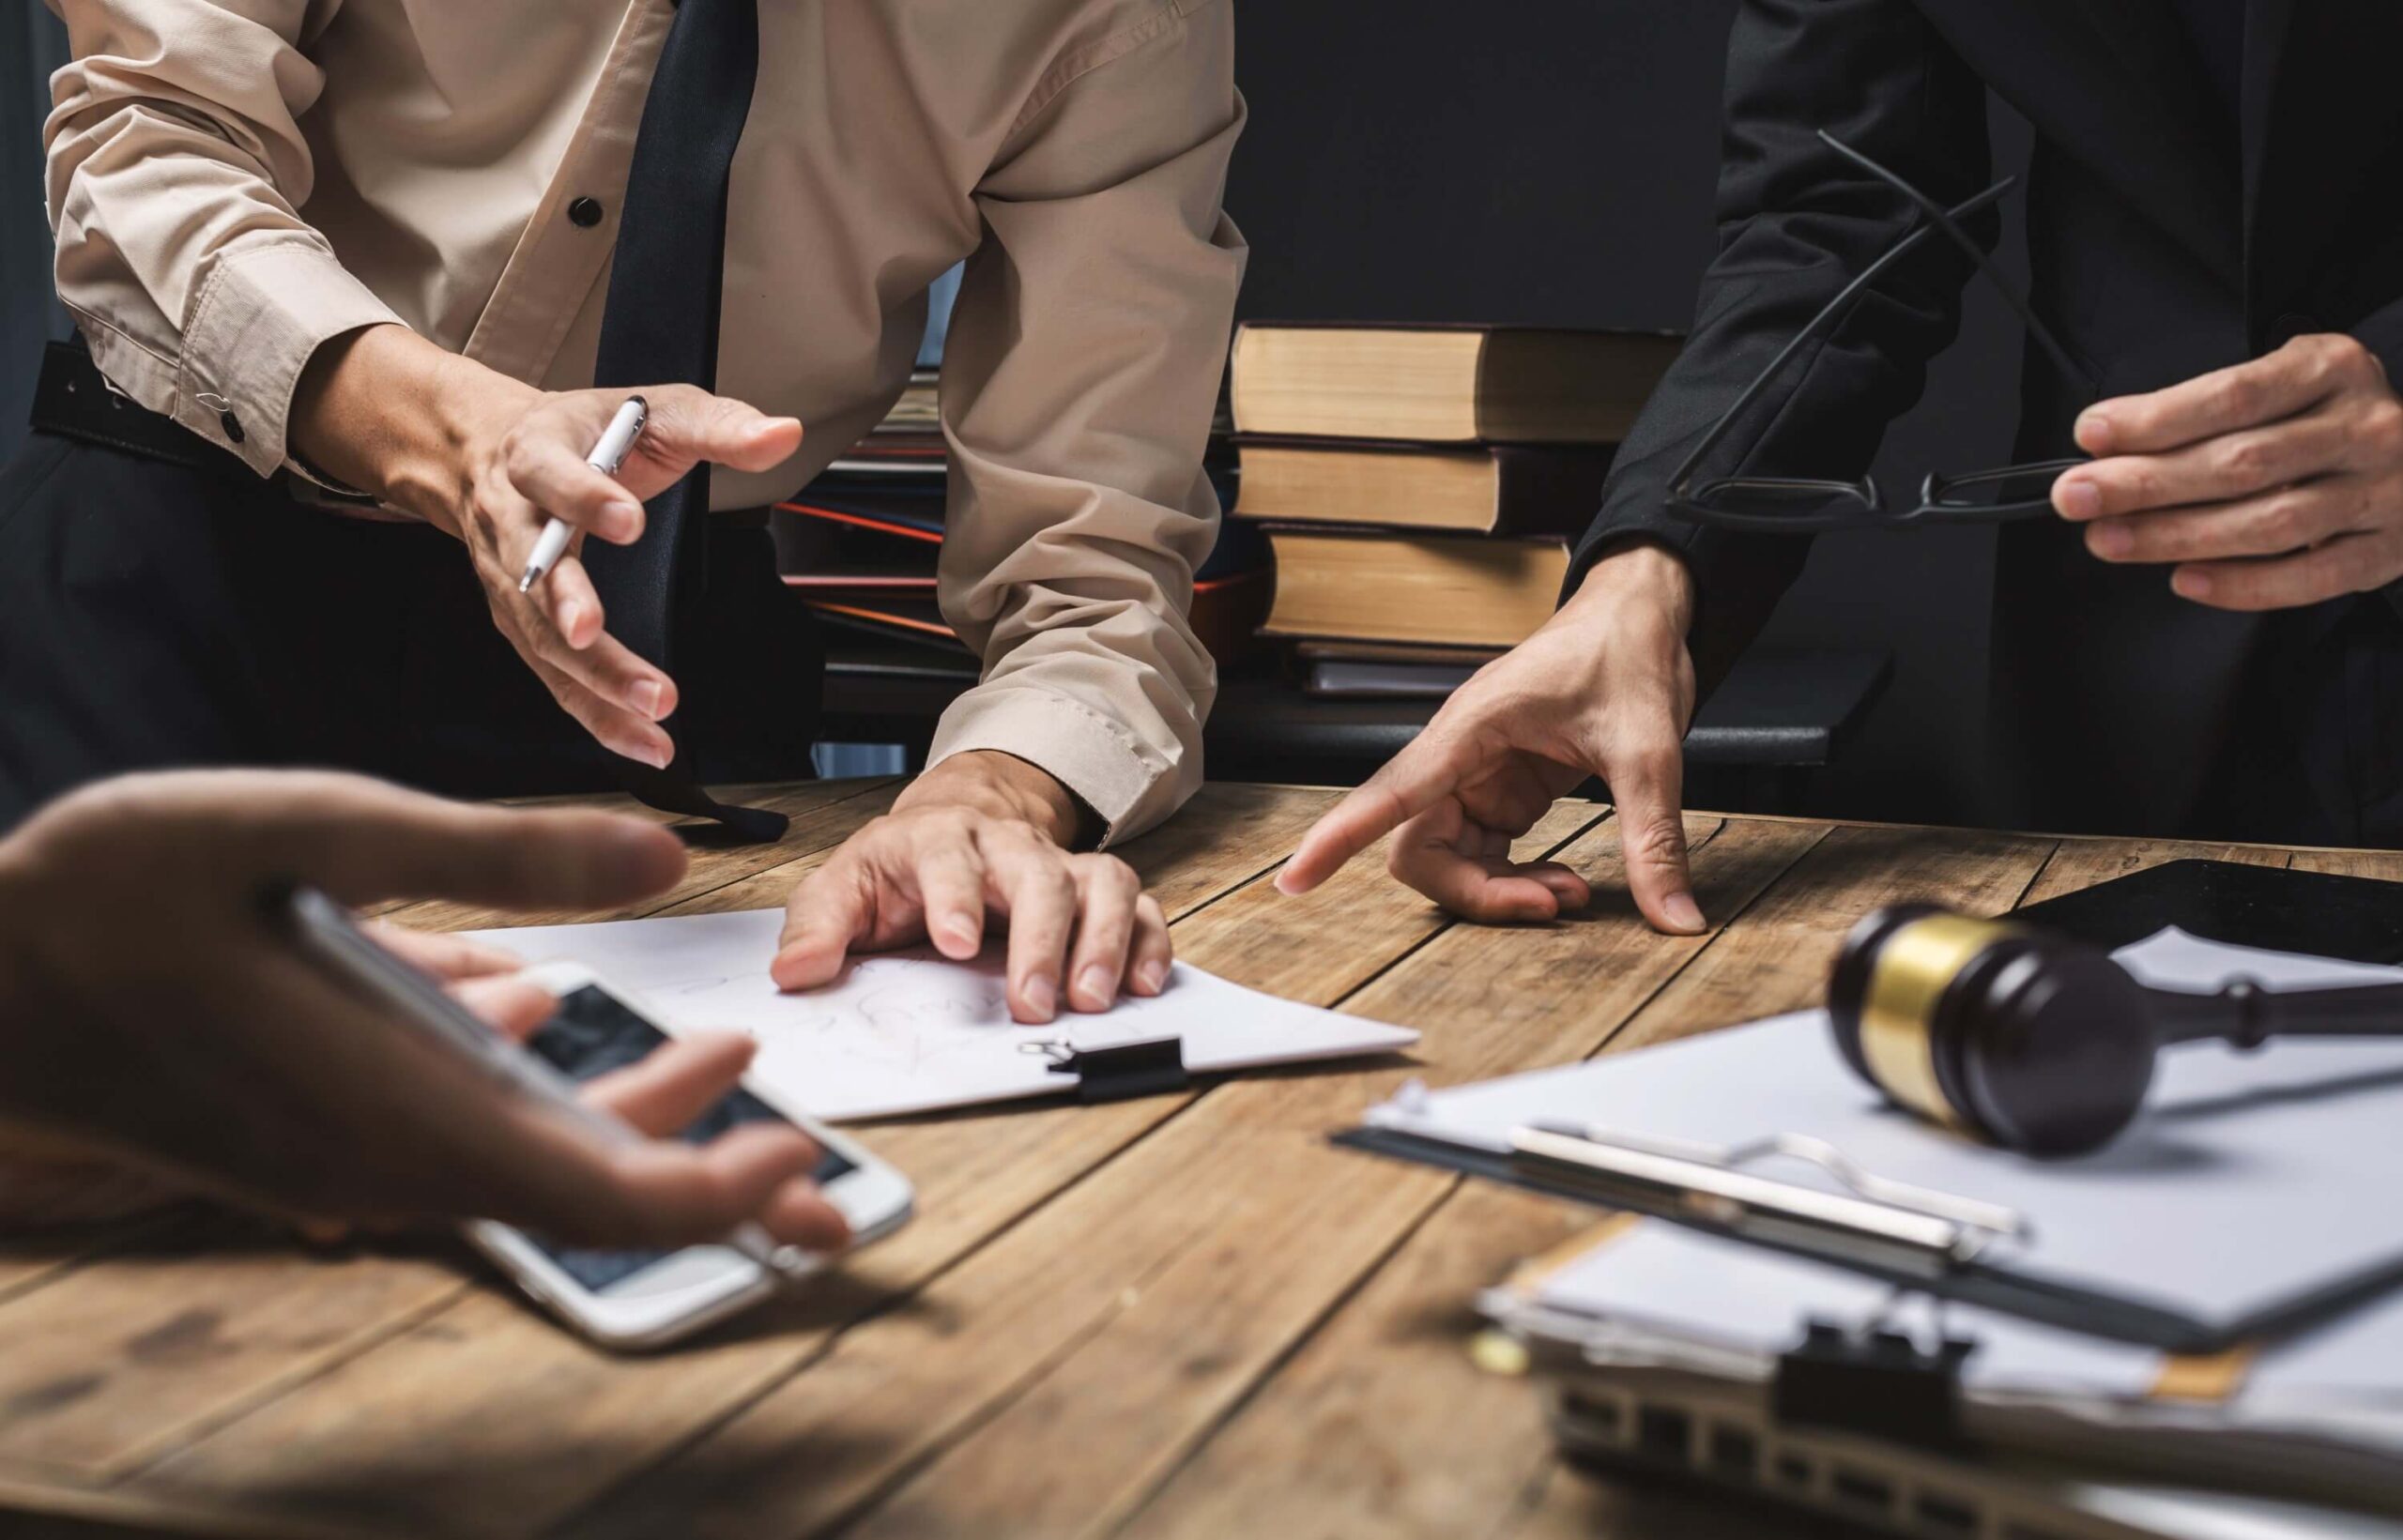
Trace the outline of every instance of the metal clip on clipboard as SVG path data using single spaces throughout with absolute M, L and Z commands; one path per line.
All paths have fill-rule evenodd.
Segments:
M 2008 1208 L 1877 1177 L 1823 1139 L 1786 1133 L 1727 1149 L 1564 1124 L 1518 1128 L 1509 1136 L 1510 1159 L 1597 1200 L 1698 1220 L 1743 1238 L 1775 1241 L 1803 1250 L 1835 1247 L 1877 1253 L 1901 1270 L 1934 1273 L 1967 1262 L 1997 1240 L 2029 1238 L 2026 1216 Z M 1856 1330 L 1808 1319 L 1800 1342 L 1778 1356 L 1770 1391 L 1773 1412 L 1783 1423 L 1830 1426 L 1929 1449 L 1966 1449 L 1961 1411 L 1961 1368 L 1976 1344 L 1943 1332 L 1939 1298 L 1935 1343 L 1924 1349 L 1880 1319 Z M 1806 1162 L 1833 1177 L 1847 1192 L 1831 1193 L 1741 1169 L 1777 1156 Z
M 1182 1057 L 1182 1038 L 1173 1036 L 1080 1048 L 1062 1040 L 1021 1044 L 1021 1051 L 1041 1054 L 1048 1060 L 1051 1074 L 1076 1076 L 1079 1100 L 1088 1104 L 1110 1102 L 1183 1090 L 1191 1083 Z
M 1867 1254 L 1895 1271 L 1930 1276 L 1969 1261 L 1998 1240 L 2028 1240 L 2033 1231 L 2025 1216 L 2009 1208 L 1876 1177 L 1820 1138 L 1785 1133 L 1725 1149 L 1596 1128 L 1546 1124 L 1512 1130 L 1508 1142 L 1510 1163 L 1544 1179 L 1538 1183 L 1591 1201 L 1695 1221 L 1735 1236 L 1807 1251 Z M 1742 1167 L 1778 1156 L 1804 1161 L 1829 1174 L 1848 1191 L 1839 1193 L 1761 1175 Z

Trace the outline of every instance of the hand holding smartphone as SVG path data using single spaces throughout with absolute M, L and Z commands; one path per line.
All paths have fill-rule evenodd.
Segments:
M 574 965 L 551 965 L 525 976 L 560 999 L 560 1012 L 521 1048 L 489 1029 L 434 983 L 361 933 L 342 907 L 313 890 L 299 889 L 283 905 L 292 936 L 306 954 L 383 1009 L 380 1014 L 469 1067 L 503 1095 L 529 1099 L 601 1145 L 621 1145 L 640 1137 L 631 1127 L 578 1098 L 579 1083 L 640 1061 L 671 1037 L 627 997 Z M 467 1227 L 468 1237 L 532 1297 L 596 1343 L 620 1349 L 660 1346 L 692 1334 L 818 1271 L 825 1259 L 774 1242 L 754 1224 L 740 1225 L 720 1243 L 665 1250 L 613 1250 L 562 1244 L 494 1221 L 477 1221 Z M 908 1220 L 913 1198 L 906 1178 L 839 1136 L 738 1087 L 683 1131 L 685 1142 L 703 1146 L 741 1125 L 766 1122 L 801 1128 L 822 1151 L 816 1176 L 822 1197 L 848 1221 L 855 1246 L 889 1233 Z

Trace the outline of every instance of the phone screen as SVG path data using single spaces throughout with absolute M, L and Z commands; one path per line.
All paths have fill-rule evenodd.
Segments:
M 639 1061 L 667 1040 L 659 1029 L 609 993 L 588 984 L 563 997 L 558 1014 L 528 1040 L 528 1048 L 570 1077 L 580 1082 Z M 600 1291 L 675 1254 L 667 1252 L 610 1250 L 557 1245 L 537 1235 L 528 1237 L 547 1257 L 587 1291 Z M 789 1124 L 791 1121 L 745 1090 L 737 1088 L 683 1132 L 687 1142 L 705 1143 L 740 1124 L 765 1121 Z M 856 1168 L 839 1154 L 828 1150 L 813 1176 L 822 1185 Z

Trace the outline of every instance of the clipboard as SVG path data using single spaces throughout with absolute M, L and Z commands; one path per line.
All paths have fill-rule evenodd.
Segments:
M 2166 1058 L 2151 1108 L 2119 1146 L 2079 1162 L 2041 1162 L 1982 1148 L 1893 1112 L 1844 1071 L 1816 1012 L 1534 1075 L 1393 1099 L 1337 1143 L 1564 1197 L 1664 1218 L 1696 1230 L 1842 1267 L 1887 1284 L 2081 1333 L 2188 1355 L 2287 1336 L 2403 1283 L 2403 1228 L 2381 1162 L 2357 1157 L 2391 1148 L 2403 1120 L 2403 1042 L 2277 1043 L 2253 1056 L 2203 1047 Z M 2122 953 L 2131 969 L 2185 968 L 2174 987 L 2197 987 L 2252 972 L 2291 987 L 2392 976 L 2356 964 L 2234 952 L 2169 932 Z M 2389 919 L 2394 885 L 2333 879 L 2356 907 L 2353 940 L 2368 951 Z M 2293 881 L 2258 885 L 2293 894 Z
M 2305 1289 L 2272 1308 L 2216 1322 L 2129 1294 L 2113 1293 L 1986 1258 L 1988 1243 L 2011 1232 L 1963 1218 L 1978 1201 L 1930 1191 L 1924 1206 L 1857 1196 L 1833 1198 L 1821 1189 L 1743 1172 L 1740 1162 L 1672 1155 L 1603 1131 L 1529 1126 L 1513 1130 L 1502 1149 L 1421 1128 L 1370 1125 L 1334 1135 L 1337 1146 L 1441 1168 L 1553 1197 L 1667 1220 L 1699 1231 L 1864 1273 L 1890 1286 L 2081 1333 L 2181 1355 L 2209 1355 L 2301 1332 L 2403 1285 L 2403 1242 L 2392 1259 Z

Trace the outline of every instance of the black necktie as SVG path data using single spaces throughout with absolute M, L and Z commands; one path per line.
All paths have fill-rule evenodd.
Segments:
M 604 388 L 687 383 L 714 390 L 730 168 L 752 99 L 758 66 L 757 0 L 681 0 L 645 101 L 620 222 L 596 362 L 595 384 Z M 649 503 L 645 534 L 631 548 L 587 542 L 583 556 L 614 635 L 672 677 L 680 624 L 695 620 L 705 567 L 711 474 L 705 463 Z M 678 755 L 664 770 L 619 760 L 629 790 L 654 808 L 717 820 L 736 842 L 773 842 L 786 831 L 784 815 L 720 804 L 695 779 L 695 747 L 677 719 L 666 723 Z

